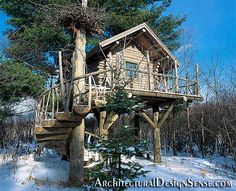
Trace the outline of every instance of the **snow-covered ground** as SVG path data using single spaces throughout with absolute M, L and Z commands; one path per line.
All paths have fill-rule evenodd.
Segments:
M 62 161 L 58 155 L 50 149 L 47 153 L 35 160 L 32 154 L 30 155 L 21 156 L 15 163 L 0 151 L 0 191 L 33 191 L 37 190 L 48 191 L 73 191 L 78 189 L 66 187 L 68 179 L 69 166 L 67 161 Z M 149 161 L 142 159 L 133 159 L 139 162 L 144 166 L 144 170 L 150 171 L 146 175 L 146 177 L 139 177 L 138 181 L 149 181 L 157 177 L 166 181 L 173 181 L 173 179 L 180 181 L 185 181 L 190 178 L 194 181 L 209 181 L 213 182 L 219 180 L 223 180 L 232 181 L 232 188 L 184 188 L 180 190 L 195 190 L 193 191 L 208 190 L 212 191 L 223 190 L 236 191 L 236 174 L 233 172 L 231 167 L 233 163 L 229 158 L 215 157 L 211 159 L 193 158 L 182 156 L 175 157 L 171 156 L 164 158 L 163 156 L 163 165 L 156 165 Z M 175 190 L 179 190 L 179 188 L 166 188 L 162 187 L 158 188 L 152 188 L 130 188 L 127 190 L 150 190 L 157 189 L 162 191 Z

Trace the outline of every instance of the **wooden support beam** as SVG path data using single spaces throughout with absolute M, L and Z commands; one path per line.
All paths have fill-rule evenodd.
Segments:
M 81 124 L 76 127 L 72 130 L 72 134 L 70 146 L 70 173 L 69 178 L 71 185 L 77 186 L 81 186 L 83 184 L 84 180 L 84 142 L 85 126 L 84 119 L 82 119 L 81 122 Z
M 104 129 L 105 122 L 107 114 L 107 112 L 105 111 L 101 111 L 99 117 L 99 136 L 105 138 L 103 139 L 107 139 L 108 131 L 109 130 Z
M 105 111 L 101 111 L 99 117 L 99 136 L 105 139 L 107 139 L 108 135 L 109 128 L 116 122 L 119 117 L 119 115 L 112 112 L 107 115 L 107 112 Z
M 93 133 L 86 131 L 85 130 L 85 134 L 90 135 L 98 139 L 102 139 L 102 138 L 98 136 Z
M 119 117 L 119 115 L 114 113 L 110 113 L 107 117 L 104 125 L 104 129 L 108 130 L 118 119 Z
M 143 112 L 139 112 L 139 113 L 151 126 L 152 127 L 155 129 L 157 126 L 152 120 L 151 118 L 150 120 L 150 118 L 146 113 L 142 111 Z
M 154 162 L 160 164 L 161 162 L 161 136 L 160 127 L 157 127 L 155 128 L 154 129 L 153 137 L 154 147 L 154 153 L 153 151 L 154 157 Z M 158 124 L 156 125 L 158 126 L 159 111 L 155 112 L 154 113 L 154 124 Z
M 158 109 L 155 113 L 154 111 L 153 120 L 144 112 L 139 112 L 140 115 L 154 128 L 153 139 L 154 149 L 153 147 L 154 162 L 157 163 L 161 163 L 161 128 L 163 124 L 169 115 L 173 108 L 175 102 L 173 102 L 169 107 L 168 109 L 160 121 L 159 120 L 159 107 Z
M 157 126 L 159 128 L 161 128 L 163 124 L 169 115 L 172 110 L 174 106 L 174 103 L 172 103 L 169 107 L 168 109 L 160 121 Z

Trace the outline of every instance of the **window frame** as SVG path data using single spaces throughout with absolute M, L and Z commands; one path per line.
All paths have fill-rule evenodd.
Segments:
M 137 63 L 129 61 L 126 61 L 125 65 L 126 77 L 129 78 L 136 79 L 138 76 L 138 70 L 137 72 L 138 65 Z M 130 65 L 130 67 L 126 67 L 129 65 Z M 134 66 L 136 67 L 133 67 Z

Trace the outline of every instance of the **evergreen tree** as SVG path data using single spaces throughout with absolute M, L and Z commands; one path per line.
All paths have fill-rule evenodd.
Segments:
M 9 57 L 14 58 L 20 61 L 25 61 L 30 64 L 38 67 L 50 73 L 54 73 L 56 66 L 56 58 L 58 50 L 63 50 L 64 65 L 69 68 L 74 45 L 75 30 L 69 30 L 68 24 L 67 27 L 60 25 L 55 26 L 52 19 L 48 21 L 48 17 L 52 14 L 57 15 L 52 11 L 40 11 L 45 7 L 47 8 L 53 5 L 58 6 L 62 9 L 66 7 L 75 7 L 74 5 L 78 4 L 78 0 L 41 0 L 37 1 L 33 0 L 0 0 L 0 7 L 6 14 L 10 16 L 8 22 L 12 27 L 8 32 L 8 36 L 11 42 L 7 52 Z M 181 30 L 180 26 L 185 19 L 178 16 L 168 15 L 164 15 L 164 13 L 171 3 L 171 0 L 139 0 L 135 1 L 131 0 L 118 0 L 114 1 L 110 0 L 88 0 L 88 7 L 96 9 L 99 7 L 105 10 L 104 26 L 104 30 L 97 33 L 85 33 L 89 39 L 87 45 L 96 44 L 100 38 L 100 40 L 114 35 L 144 22 L 147 22 L 155 32 L 172 51 L 179 47 L 179 38 Z M 70 24 L 71 17 L 66 17 L 68 18 L 62 22 Z M 81 25 L 78 25 L 76 29 L 80 29 Z M 67 16 L 72 14 L 70 11 Z
M 8 61 L 0 64 L 0 107 L 0 123 L 4 121 L 5 118 L 11 114 L 11 104 L 17 102 L 21 100 L 21 98 L 28 97 L 36 98 L 39 94 L 44 89 L 45 79 L 40 75 L 36 73 L 29 68 L 25 66 L 20 63 L 10 62 L 12 61 Z
M 114 179 L 117 181 L 121 180 L 124 181 L 132 181 L 139 176 L 143 175 L 147 172 L 141 169 L 144 167 L 137 162 L 136 162 L 131 159 L 133 156 L 137 156 L 139 152 L 143 152 L 147 149 L 147 145 L 145 141 L 140 139 L 134 135 L 134 129 L 130 126 L 120 126 L 122 127 L 117 127 L 114 131 L 109 134 L 109 138 L 106 140 L 100 140 L 98 144 L 94 145 L 92 150 L 93 150 L 102 154 L 103 160 L 107 162 L 105 167 L 103 163 L 99 164 L 97 170 L 91 170 L 90 175 L 92 177 L 96 180 L 98 177 L 100 181 L 106 180 L 107 181 L 111 181 Z M 126 188 L 121 186 L 117 186 L 117 190 L 123 190 Z
M 142 166 L 138 162 L 134 162 L 131 158 L 134 156 L 138 156 L 147 150 L 147 141 L 143 140 L 136 136 L 135 132 L 135 128 L 129 124 L 125 124 L 124 126 L 113 126 L 111 131 L 108 135 L 108 139 L 102 137 L 97 144 L 91 146 L 95 152 L 98 152 L 102 155 L 103 161 L 98 167 L 94 169 L 90 172 L 90 176 L 94 178 L 94 179 L 99 178 L 100 182 L 104 180 L 109 181 L 116 180 L 131 181 L 141 175 L 144 175 L 146 172 L 142 170 Z M 138 99 L 134 97 L 129 97 L 127 92 L 124 90 L 124 86 L 119 85 L 119 86 L 116 85 L 111 92 L 107 97 L 107 103 L 105 108 L 108 113 L 113 112 L 120 115 L 127 114 L 131 117 L 135 115 L 135 112 L 144 108 L 144 104 L 139 103 Z M 124 190 L 124 187 L 117 187 L 116 189 L 120 190 Z

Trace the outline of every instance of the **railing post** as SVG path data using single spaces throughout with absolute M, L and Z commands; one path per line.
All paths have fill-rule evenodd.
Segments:
M 53 87 L 52 92 L 52 120 L 54 118 L 55 114 L 55 91 Z
M 46 121 L 47 118 L 48 108 L 50 100 L 51 95 L 51 91 L 49 91 L 48 95 L 45 109 L 44 114 L 45 114 L 44 118 Z
M 55 90 L 56 102 L 56 112 L 60 111 L 59 110 L 59 97 L 60 97 L 58 92 L 58 88 L 56 86 Z
M 89 76 L 89 93 L 88 102 L 88 106 L 91 107 L 92 95 L 92 76 Z
M 146 51 L 147 60 L 147 64 L 148 76 L 148 89 L 151 90 L 151 71 L 150 60 L 149 51 Z
M 176 93 L 180 92 L 179 91 L 179 80 L 178 82 L 179 78 L 178 75 L 178 71 L 177 66 L 178 68 L 177 63 L 177 61 L 176 60 L 174 61 L 175 67 L 175 76 L 176 74 L 175 79 Z
M 63 74 L 62 59 L 62 52 L 60 51 L 58 52 L 59 58 L 59 73 L 60 77 L 61 89 L 62 96 L 64 96 L 65 91 L 64 82 Z
M 165 92 L 167 92 L 167 82 L 165 73 L 163 73 L 164 87 Z
M 42 111 L 41 109 L 42 114 L 41 114 L 40 118 L 43 118 L 44 117 L 45 109 L 45 101 L 46 97 L 47 96 L 43 95 L 42 102 Z

